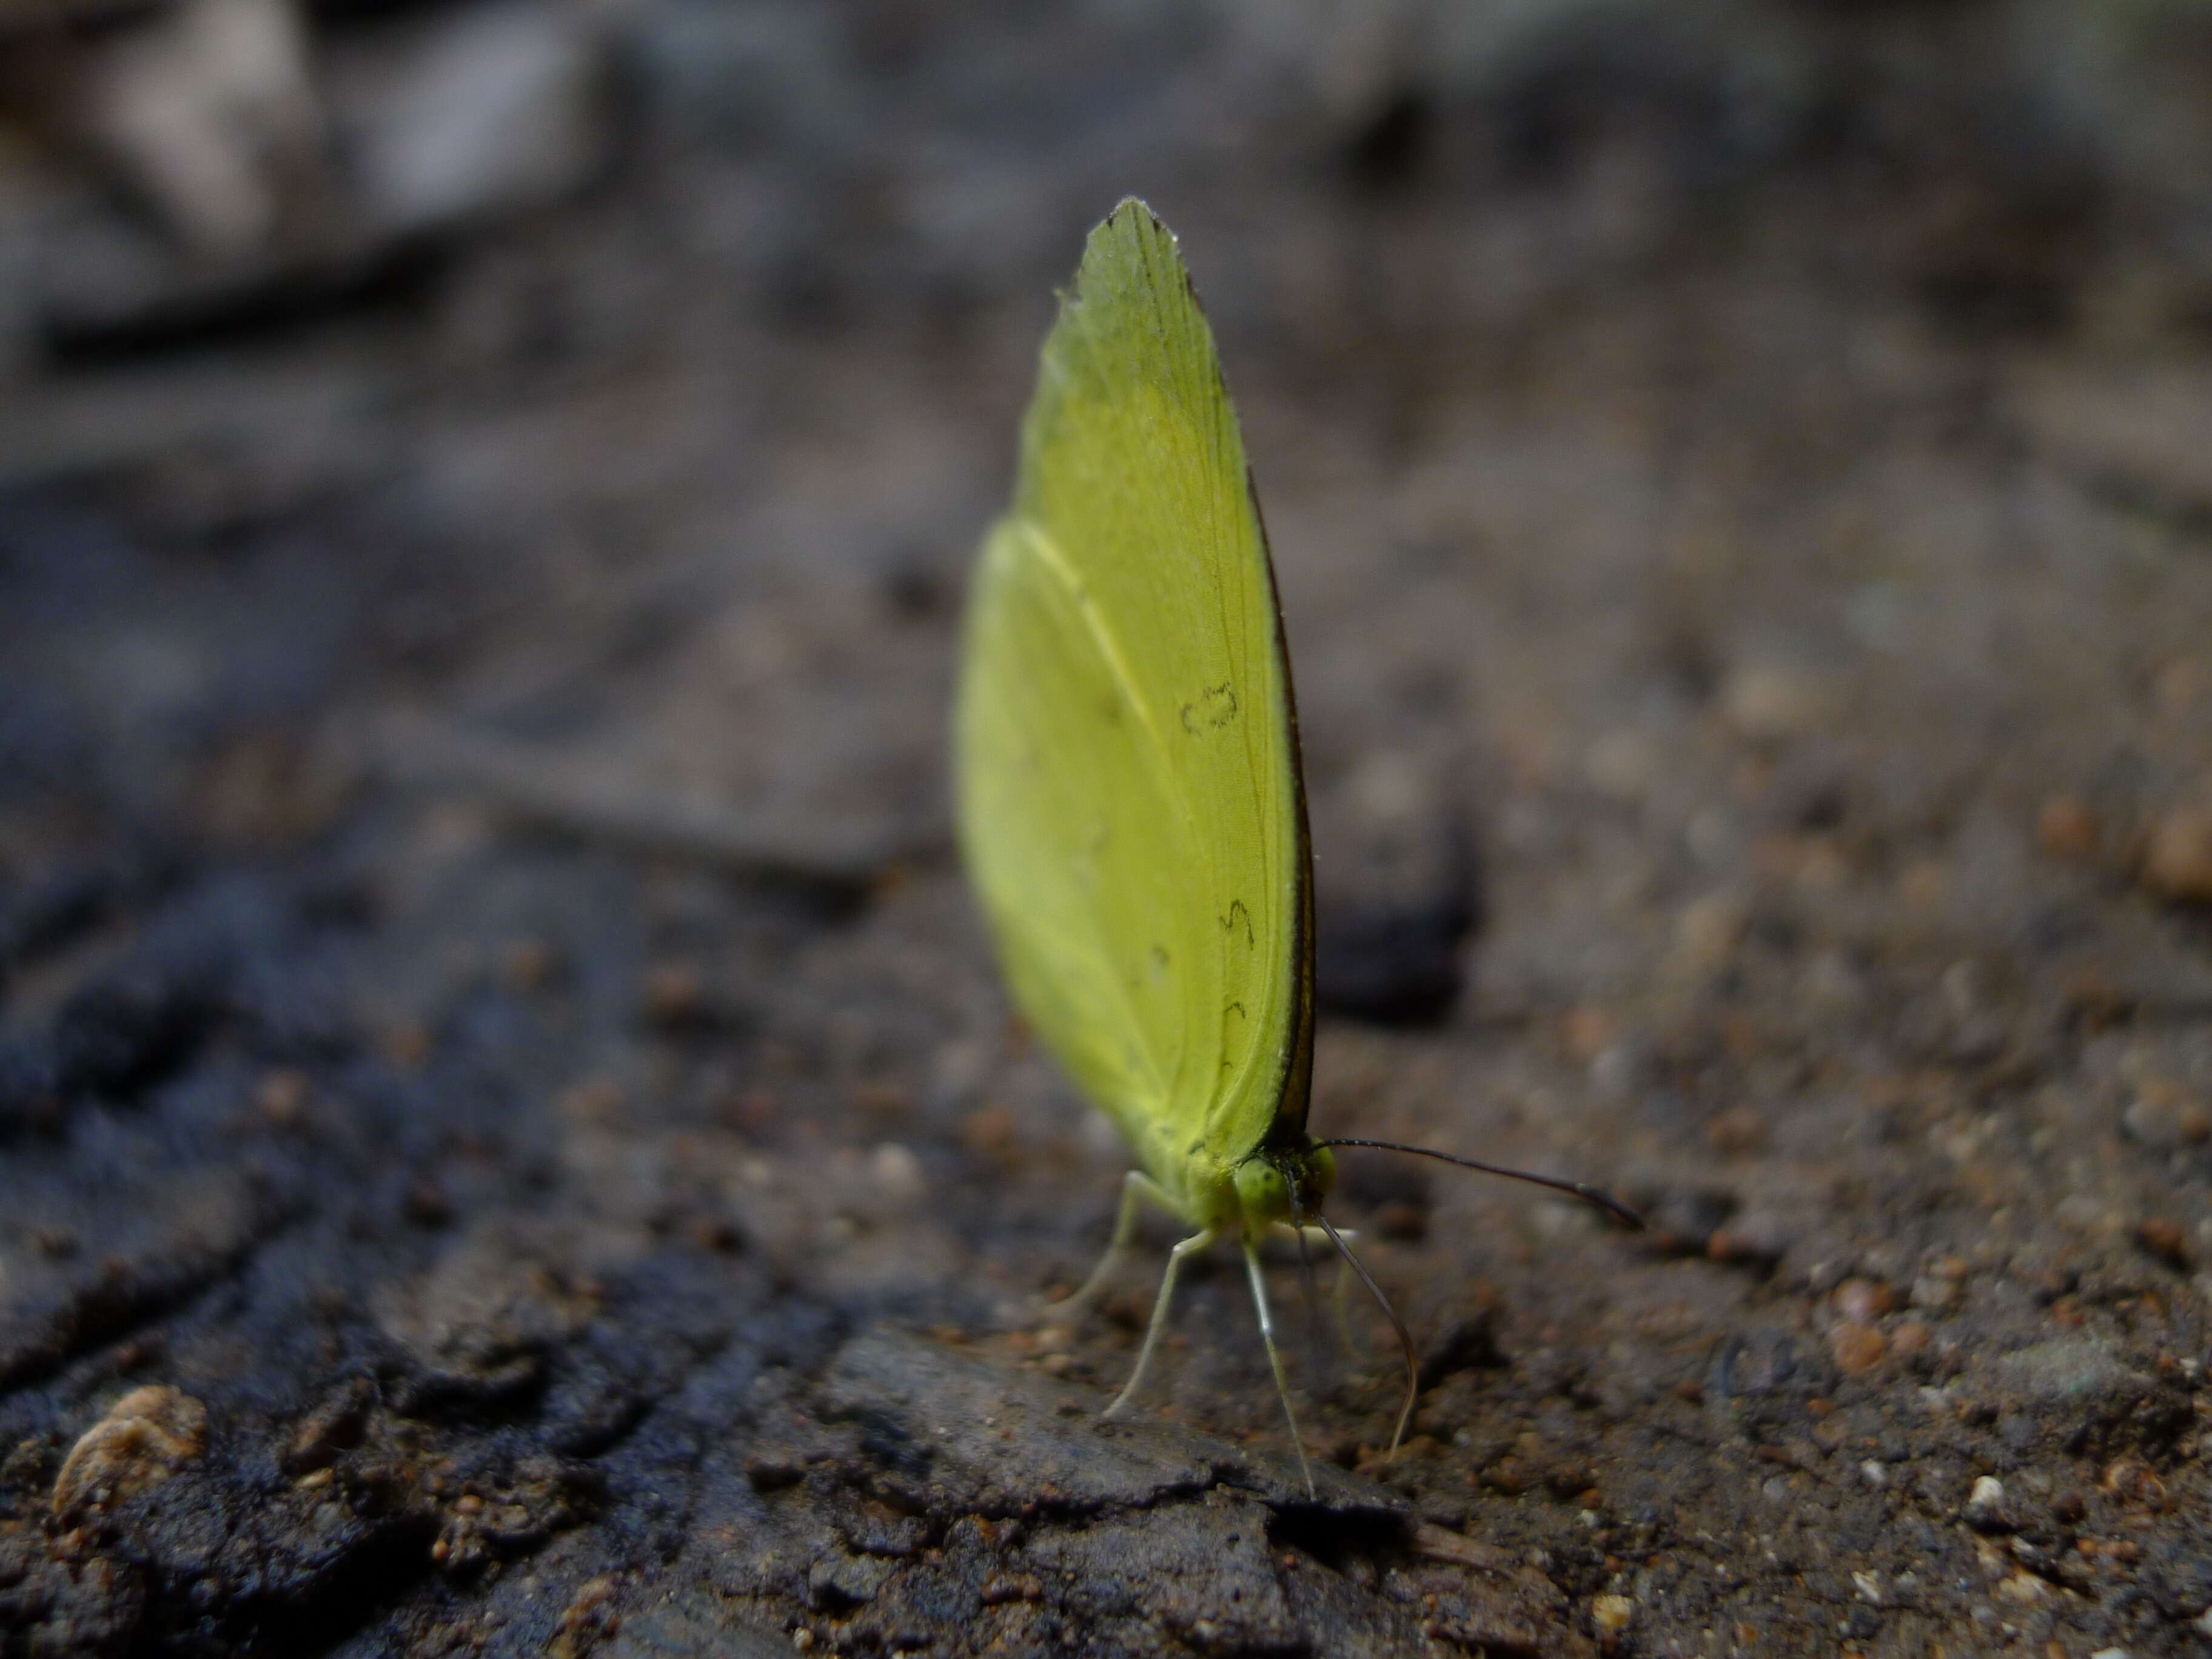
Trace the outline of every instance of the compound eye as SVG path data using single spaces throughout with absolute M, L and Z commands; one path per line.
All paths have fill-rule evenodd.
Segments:
M 1234 1182 L 1248 1224 L 1263 1224 L 1287 1218 L 1291 1210 L 1289 1186 L 1282 1172 L 1265 1158 L 1255 1158 L 1237 1167 Z

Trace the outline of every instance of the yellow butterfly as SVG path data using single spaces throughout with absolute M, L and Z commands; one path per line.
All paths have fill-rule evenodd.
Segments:
M 955 721 L 957 793 L 963 848 L 1016 1001 L 1085 1094 L 1114 1119 L 1143 1168 L 1128 1175 L 1109 1250 L 1071 1304 L 1094 1297 L 1121 1261 L 1146 1200 L 1194 1229 L 1171 1252 L 1135 1369 L 1107 1415 L 1126 1407 L 1158 1347 L 1182 1264 L 1224 1233 L 1240 1240 L 1263 1340 L 1310 1492 L 1313 1486 L 1277 1345 L 1257 1245 L 1270 1231 L 1319 1232 L 1382 1300 L 1321 1209 L 1334 1180 L 1333 1146 L 1395 1144 L 1311 1139 L 1306 1132 L 1315 1019 L 1311 860 L 1291 671 L 1267 550 L 1241 434 L 1207 325 L 1171 232 L 1133 198 L 1096 228 L 1042 356 L 1037 387 L 1023 428 L 1015 500 L 986 538 L 972 583 Z M 1398 1436 L 1413 1404 L 1411 1338 L 1383 1300 L 1407 1355 L 1408 1389 Z M 1580 1184 L 1528 1176 L 1613 1207 Z

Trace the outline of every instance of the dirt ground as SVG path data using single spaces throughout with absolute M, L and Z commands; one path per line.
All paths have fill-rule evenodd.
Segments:
M 620 153 L 580 197 L 447 240 L 360 293 L 33 354 L 0 404 L 0 1655 L 1444 1654 L 2184 1656 L 2212 1652 L 2212 275 L 2154 195 L 1959 112 L 1842 88 L 1750 137 L 1717 70 L 1591 49 L 1485 91 L 1283 89 L 1218 39 L 1143 9 L 1020 29 L 980 5 L 933 31 L 855 5 L 838 55 L 800 27 L 763 127 L 708 119 L 669 54 L 638 53 Z M 1196 1274 L 1142 1412 L 1105 1425 L 1148 1303 L 1145 1272 L 1087 1321 L 1042 1317 L 1103 1245 L 1123 1155 L 1011 1019 L 949 844 L 942 736 L 966 561 L 1003 495 L 1036 345 L 1087 222 L 1134 190 L 1176 227 L 1218 330 L 1268 514 L 1301 699 L 1323 912 L 1316 1130 L 1397 1137 L 1602 1183 L 1650 1217 L 1638 1236 L 1529 1189 L 1352 1152 L 1334 1206 L 1416 1335 L 1423 1384 L 1408 1447 L 1383 1462 L 1399 1382 L 1381 1322 L 1293 1355 L 1322 1490 L 1306 1497 L 1232 1264 Z

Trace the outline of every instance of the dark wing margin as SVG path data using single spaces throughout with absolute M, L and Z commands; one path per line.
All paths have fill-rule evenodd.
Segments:
M 1291 1047 L 1265 1143 L 1270 1150 L 1303 1149 L 1311 1092 L 1315 1017 L 1315 903 L 1311 841 L 1294 681 L 1271 548 L 1252 471 L 1248 461 L 1245 486 L 1259 533 L 1270 600 L 1274 608 L 1273 639 L 1280 676 L 1296 822 L 1294 877 L 1297 889 L 1292 908 L 1296 933 L 1291 953 L 1293 1017 Z

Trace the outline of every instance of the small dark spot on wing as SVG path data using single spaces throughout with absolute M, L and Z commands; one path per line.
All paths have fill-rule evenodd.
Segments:
M 1204 689 L 1196 699 L 1180 705 L 1180 719 L 1185 731 L 1193 735 L 1202 735 L 1206 731 L 1220 729 L 1237 719 L 1240 706 L 1232 682 L 1225 681 L 1218 685 Z
M 1241 926 L 1249 949 L 1254 947 L 1257 941 L 1249 910 L 1241 900 L 1232 900 L 1226 915 L 1216 918 L 1225 933 L 1232 937 Z

